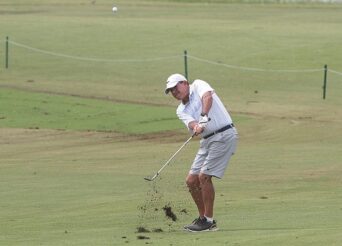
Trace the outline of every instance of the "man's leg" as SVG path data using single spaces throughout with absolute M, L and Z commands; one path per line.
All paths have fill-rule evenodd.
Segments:
M 215 190 L 212 181 L 212 177 L 209 175 L 205 175 L 207 174 L 200 173 L 199 178 L 201 189 L 202 196 L 204 207 L 204 216 L 208 218 L 213 218 L 213 213 L 215 194 Z
M 202 219 L 204 217 L 205 209 L 205 204 L 204 204 L 202 195 L 201 186 L 200 180 L 198 175 L 195 175 L 189 174 L 186 179 L 186 183 L 188 187 L 192 197 L 198 209 L 199 215 Z
M 187 183 L 192 196 L 198 208 L 200 216 L 198 219 L 194 220 L 192 224 L 184 227 L 186 230 L 194 232 L 199 231 L 216 231 L 217 229 L 216 223 L 213 219 L 213 207 L 215 194 L 211 176 L 201 173 L 198 175 L 189 175 L 187 179 Z

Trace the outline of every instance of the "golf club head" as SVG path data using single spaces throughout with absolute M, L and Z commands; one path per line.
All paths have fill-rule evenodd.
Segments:
M 151 178 L 149 177 L 144 177 L 145 180 L 150 181 L 152 181 L 160 174 L 158 173 L 156 174 L 152 177 Z

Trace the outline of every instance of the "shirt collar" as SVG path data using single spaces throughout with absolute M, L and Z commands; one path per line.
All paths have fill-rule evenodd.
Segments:
M 193 93 L 194 89 L 192 83 L 189 87 L 189 101 L 185 104 L 184 104 L 181 102 L 182 105 L 185 106 L 189 104 L 193 96 Z
M 190 85 L 189 94 L 189 99 L 192 95 L 194 90 L 193 86 L 194 88 L 193 84 Z

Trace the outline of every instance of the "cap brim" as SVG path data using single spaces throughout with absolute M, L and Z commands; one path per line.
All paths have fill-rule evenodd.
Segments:
M 176 86 L 179 82 L 170 82 L 169 84 L 168 82 L 166 89 L 165 90 L 165 94 L 168 94 L 171 89 Z

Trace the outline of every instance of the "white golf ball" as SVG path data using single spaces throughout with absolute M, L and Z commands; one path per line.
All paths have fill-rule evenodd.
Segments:
M 112 9 L 113 12 L 117 12 L 118 10 L 118 9 L 115 5 Z

